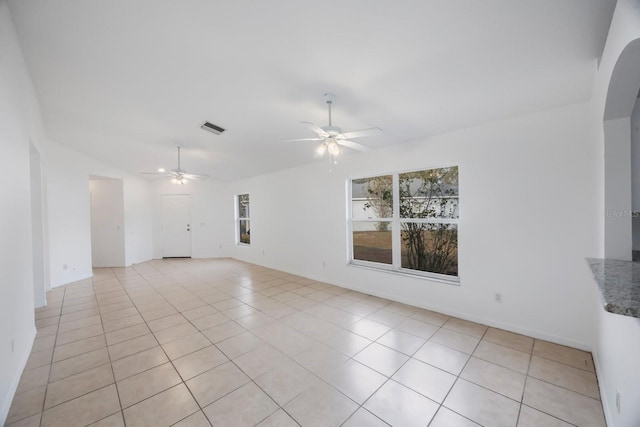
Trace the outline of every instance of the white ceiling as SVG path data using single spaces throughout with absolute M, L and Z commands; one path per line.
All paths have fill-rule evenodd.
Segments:
M 193 173 L 209 173 L 214 179 L 232 180 L 314 161 L 314 142 L 277 143 L 281 140 L 315 136 L 301 121 L 327 124 L 324 92 L 336 93 L 332 120 L 345 131 L 376 126 L 384 128 L 384 135 L 357 140 L 374 147 L 400 143 L 450 130 L 590 99 L 596 61 L 602 52 L 615 0 L 322 0 L 223 1 L 205 0 L 9 0 L 10 7 L 41 106 L 49 138 L 131 172 L 153 171 L 159 167 L 175 168 L 176 144 L 184 145 L 182 167 Z M 205 119 L 229 130 L 219 137 L 198 128 Z

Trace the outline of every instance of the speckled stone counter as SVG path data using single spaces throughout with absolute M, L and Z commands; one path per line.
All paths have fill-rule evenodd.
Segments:
M 625 261 L 610 259 L 605 259 L 587 258 L 587 261 L 590 266 L 601 293 L 605 310 L 612 313 L 634 317 L 640 317 L 640 262 Z

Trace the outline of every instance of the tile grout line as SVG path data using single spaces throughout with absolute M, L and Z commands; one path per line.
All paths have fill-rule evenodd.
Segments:
M 106 332 L 105 330 L 104 335 L 106 350 L 107 355 L 113 378 L 113 384 L 116 391 L 116 395 L 118 399 L 119 411 L 121 415 L 123 422 L 126 427 L 126 423 L 124 419 L 124 415 L 121 398 L 120 397 L 120 392 L 118 387 L 112 360 L 111 355 L 108 349 L 108 344 L 106 338 Z M 99 300 L 98 303 L 98 310 L 100 314 L 101 324 L 104 332 L 104 320 L 102 317 L 102 312 Z M 118 278 L 118 283 L 124 288 Z M 104 418 L 114 415 L 111 414 Z M 94 285 L 94 292 L 95 290 L 95 282 Z M 125 289 L 125 293 L 128 295 Z M 100 421 L 99 419 L 95 422 Z M 110 269 L 112 272 L 114 270 Z
M 56 331 L 56 337 L 54 340 L 54 345 L 49 363 L 49 373 L 47 377 L 47 382 L 45 386 L 45 392 L 42 404 L 42 408 L 40 414 L 40 421 L 39 425 L 42 426 L 42 421 L 44 417 L 45 410 L 45 406 L 47 395 L 49 391 L 49 380 L 51 376 L 51 372 L 53 367 L 53 359 L 56 351 L 56 347 L 60 325 L 60 323 L 62 316 L 62 311 L 64 307 L 64 301 L 66 297 L 67 287 L 65 285 L 62 297 L 62 302 L 60 310 L 60 316 L 58 320 L 58 323 Z
M 451 386 L 445 395 L 442 401 L 439 405 L 438 410 L 434 414 L 432 419 L 431 419 L 429 425 L 435 418 L 437 414 L 441 409 L 443 407 L 451 411 L 464 418 L 476 422 L 469 418 L 448 407 L 444 406 L 444 404 L 453 389 L 460 379 L 467 381 L 467 380 L 461 377 L 464 370 L 466 368 L 478 347 L 488 332 L 489 328 L 487 328 L 477 342 L 462 368 L 460 370 Z M 490 391 L 495 393 L 493 390 L 486 389 Z M 481 386 L 474 383 L 470 381 L 472 383 L 476 385 Z M 434 365 L 429 365 L 432 366 Z

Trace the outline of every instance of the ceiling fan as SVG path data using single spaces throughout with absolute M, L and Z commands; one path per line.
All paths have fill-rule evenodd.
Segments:
M 191 174 L 181 168 L 181 146 L 179 145 L 177 146 L 178 154 L 178 167 L 169 171 L 167 171 L 161 168 L 156 172 L 141 172 L 141 174 L 150 175 L 160 175 L 169 177 L 171 182 L 175 184 L 184 184 L 190 180 L 197 180 L 206 179 L 210 176 L 206 174 Z
M 322 141 L 316 151 L 320 156 L 327 152 L 334 158 L 341 153 L 340 145 L 360 151 L 371 151 L 371 147 L 351 141 L 351 139 L 380 134 L 383 130 L 377 127 L 347 132 L 342 132 L 342 128 L 332 125 L 332 104 L 335 99 L 335 95 L 331 93 L 326 93 L 324 97 L 328 107 L 328 126 L 318 126 L 309 122 L 302 122 L 318 135 L 314 138 L 307 138 L 288 140 L 281 142 L 308 141 Z

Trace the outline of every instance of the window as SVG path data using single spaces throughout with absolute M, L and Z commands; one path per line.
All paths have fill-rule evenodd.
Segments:
M 236 196 L 236 243 L 250 245 L 250 209 L 249 194 L 240 194 Z
M 399 173 L 350 180 L 351 195 L 349 228 L 351 253 L 351 263 L 389 270 L 421 275 L 453 281 L 458 280 L 458 225 L 459 213 L 458 166 Z

